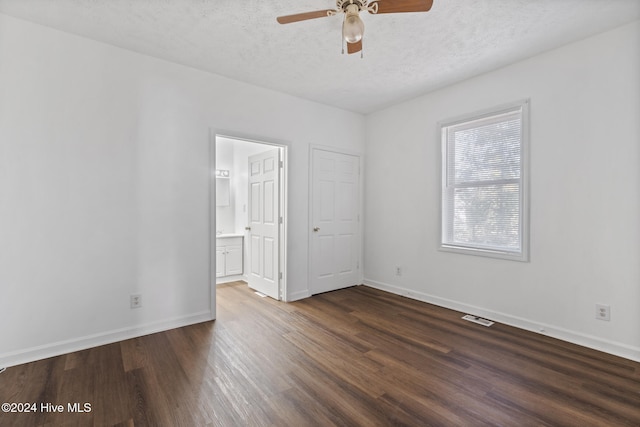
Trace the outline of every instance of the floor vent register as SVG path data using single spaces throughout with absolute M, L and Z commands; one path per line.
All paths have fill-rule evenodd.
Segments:
M 464 316 L 463 315 L 462 319 L 475 323 L 488 327 L 489 327 L 494 324 L 494 322 L 480 317 L 468 314 Z

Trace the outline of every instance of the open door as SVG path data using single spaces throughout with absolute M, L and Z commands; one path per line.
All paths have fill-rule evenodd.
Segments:
M 248 283 L 249 287 L 275 299 L 279 299 L 279 263 L 280 195 L 280 148 L 275 148 L 249 157 L 248 171 L 249 175 L 248 229 L 248 246 L 249 262 Z

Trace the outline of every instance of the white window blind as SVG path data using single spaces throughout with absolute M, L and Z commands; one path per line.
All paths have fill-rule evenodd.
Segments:
M 527 226 L 524 156 L 526 145 L 526 101 L 486 113 L 468 117 L 441 125 L 442 143 L 442 182 L 442 232 L 441 249 L 523 260 L 527 260 L 526 239 Z

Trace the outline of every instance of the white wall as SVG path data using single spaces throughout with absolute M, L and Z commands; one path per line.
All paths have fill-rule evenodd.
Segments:
M 367 154 L 365 182 L 365 282 L 381 288 L 533 330 L 545 329 L 550 335 L 640 360 L 640 23 L 635 23 L 561 48 L 367 116 Z M 524 98 L 531 99 L 531 261 L 526 263 L 441 252 L 436 249 L 439 237 L 439 143 L 437 127 L 438 121 Z M 595 303 L 611 304 L 611 322 L 595 320 Z M 395 265 L 402 266 L 402 277 L 395 276 Z
M 290 143 L 288 299 L 307 296 L 308 149 L 311 143 L 364 151 L 364 117 L 205 73 L 0 15 L 0 324 L 4 325 L 0 347 L 0 366 L 6 366 L 99 343 L 209 318 L 209 131 L 214 128 Z M 129 293 L 143 293 L 143 308 L 129 309 Z

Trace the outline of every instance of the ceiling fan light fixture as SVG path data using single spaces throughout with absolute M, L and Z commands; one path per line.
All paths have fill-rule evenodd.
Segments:
M 344 21 L 343 26 L 343 37 L 347 43 L 355 43 L 359 42 L 362 38 L 364 33 L 364 24 L 359 16 L 358 11 L 358 7 L 355 5 L 350 5 L 347 10 Z
M 342 39 L 347 42 L 347 52 L 350 54 L 361 52 L 362 58 L 362 42 L 364 31 L 364 23 L 358 14 L 361 12 L 367 12 L 374 15 L 396 13 L 419 12 L 426 12 L 430 10 L 434 0 L 335 0 L 336 4 L 335 9 L 327 9 L 282 16 L 276 18 L 278 23 L 283 24 L 287 24 L 319 18 L 335 16 L 339 14 L 344 14 L 342 30 Z M 343 54 L 344 52 L 344 42 L 343 44 Z

